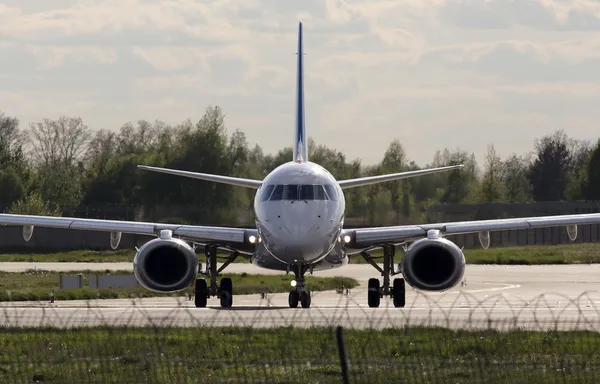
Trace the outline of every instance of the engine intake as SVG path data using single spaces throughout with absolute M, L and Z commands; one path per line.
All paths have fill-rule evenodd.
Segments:
M 433 239 L 425 238 L 417 241 L 410 245 L 406 251 L 401 263 L 403 276 L 408 284 L 418 289 L 432 291 L 439 291 L 449 289 L 458 284 L 464 275 L 465 265 L 465 259 L 462 250 L 455 244 L 451 241 L 444 238 L 439 238 Z
M 147 289 L 157 292 L 174 292 L 182 290 L 189 286 L 195 280 L 198 270 L 198 260 L 195 252 L 187 243 L 179 239 L 167 238 L 158 238 L 145 243 L 138 251 L 135 256 L 133 268 L 135 276 L 139 283 Z

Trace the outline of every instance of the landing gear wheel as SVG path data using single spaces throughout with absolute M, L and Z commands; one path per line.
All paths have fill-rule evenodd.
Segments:
M 207 283 L 205 279 L 197 279 L 195 283 L 195 294 L 194 301 L 196 307 L 206 307 L 207 303 L 208 293 L 208 287 Z
M 300 298 L 301 304 L 303 308 L 309 308 L 311 304 L 311 296 L 310 291 L 302 291 L 300 295 Z
M 393 282 L 393 302 L 395 307 L 404 307 L 405 305 L 405 282 L 403 278 L 396 278 Z
M 370 278 L 368 282 L 368 303 L 369 307 L 379 307 L 380 303 L 381 296 L 380 295 L 380 282 L 378 279 L 374 278 Z
M 290 309 L 291 308 L 297 308 L 299 301 L 299 293 L 295 290 L 291 290 L 293 291 L 290 291 L 288 300 Z
M 223 278 L 220 283 L 220 301 L 221 307 L 228 308 L 232 306 L 233 299 L 232 284 L 232 280 L 229 278 Z

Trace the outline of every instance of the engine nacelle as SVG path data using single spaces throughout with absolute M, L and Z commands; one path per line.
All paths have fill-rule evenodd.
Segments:
M 465 259 L 462 250 L 455 244 L 451 241 L 444 238 L 425 238 L 417 241 L 410 245 L 406 251 L 401 263 L 403 276 L 407 284 L 418 289 L 432 291 L 439 291 L 449 289 L 458 284 L 464 276 L 465 266 Z
M 182 290 L 186 288 L 195 280 L 198 270 L 198 259 L 195 252 L 190 245 L 179 239 L 170 238 L 170 234 L 165 234 L 161 233 L 161 238 L 154 239 L 144 244 L 138 251 L 135 256 L 133 266 L 134 273 L 139 283 L 144 287 L 149 290 L 157 292 L 173 292 Z

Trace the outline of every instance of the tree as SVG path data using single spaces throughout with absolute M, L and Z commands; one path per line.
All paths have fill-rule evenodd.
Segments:
M 569 143 L 567 135 L 562 131 L 557 131 L 552 135 L 543 137 L 541 140 L 536 141 L 535 146 L 537 155 L 530 169 L 530 181 L 533 188 L 532 192 L 533 196 L 536 201 L 557 201 L 564 200 L 570 178 L 570 174 L 573 170 L 573 155 L 569 148 Z
M 502 177 L 506 201 L 510 203 L 517 203 L 528 202 L 532 200 L 532 187 L 528 175 L 530 164 L 527 158 L 512 154 L 503 162 L 502 171 L 503 172 Z
M 446 203 L 459 203 L 473 200 L 472 196 L 477 190 L 477 165 L 474 154 L 469 155 L 467 152 L 459 149 L 452 151 L 445 148 L 443 152 L 437 150 L 434 160 L 434 167 L 463 164 L 464 168 L 441 173 L 437 175 L 438 179 L 442 181 L 437 190 L 438 198 L 439 202 Z
M 23 146 L 25 139 L 25 134 L 19 128 L 19 123 L 18 119 L 9 117 L 0 112 L 0 204 L 4 206 L 9 206 L 15 201 L 25 196 L 30 185 L 32 176 L 24 154 Z
M 398 140 L 394 140 L 389 145 L 383 157 L 380 168 L 380 173 L 396 173 L 401 172 L 406 169 L 407 156 L 403 146 Z M 395 213 L 396 224 L 399 224 L 402 212 L 409 213 L 410 211 L 410 198 L 405 198 L 404 194 L 407 190 L 407 181 L 405 180 L 386 182 L 383 188 L 389 193 L 391 206 Z
M 44 119 L 40 122 L 35 123 L 31 123 L 27 132 L 28 142 L 31 148 L 31 155 L 37 165 L 44 166 L 49 166 L 57 164 L 68 165 L 72 165 L 77 161 L 82 160 L 91 136 L 90 130 L 80 117 L 75 118 L 73 117 L 61 116 L 56 120 Z
M 12 204 L 8 212 L 10 214 L 34 215 L 47 216 L 60 216 L 61 214 L 60 210 L 54 205 L 44 200 L 39 192 L 33 192 L 32 194 L 17 201 Z
M 584 191 L 584 197 L 589 200 L 600 200 L 600 138 L 595 147 L 591 152 L 587 162 L 582 173 L 585 177 L 583 180 L 582 190 Z
M 492 203 L 505 201 L 505 184 L 503 178 L 503 166 L 502 161 L 496 152 L 493 144 L 488 146 L 488 150 L 485 156 L 485 171 L 481 182 L 479 200 L 483 203 Z
M 575 140 L 569 140 L 569 150 L 572 155 L 572 162 L 571 166 L 572 170 L 569 174 L 565 196 L 566 200 L 580 200 L 585 198 L 586 194 L 586 180 L 587 164 L 592 151 L 591 145 L 589 141 Z

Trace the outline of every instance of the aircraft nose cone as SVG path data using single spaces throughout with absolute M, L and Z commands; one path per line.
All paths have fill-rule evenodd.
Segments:
M 311 223 L 304 222 L 298 219 L 294 220 L 290 220 L 284 224 L 285 230 L 297 241 L 304 241 L 309 240 L 312 233 L 313 233 L 314 225 Z

